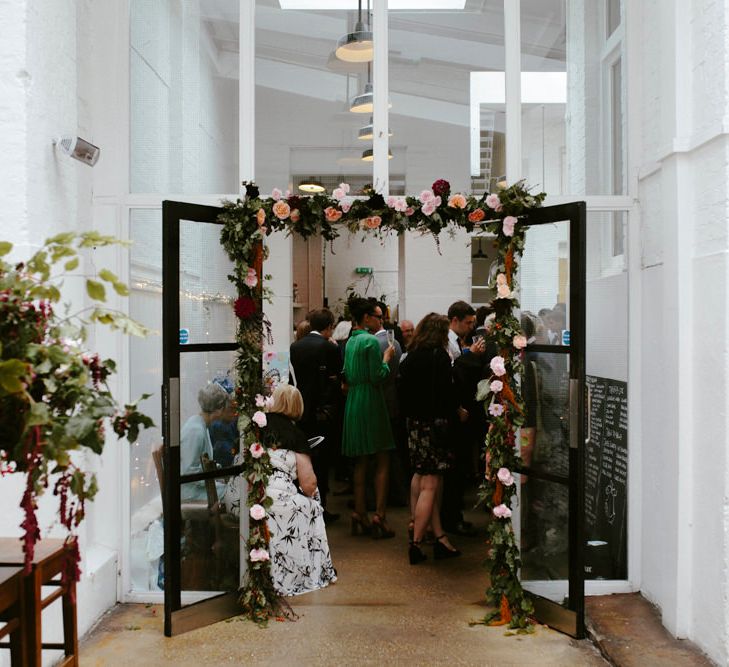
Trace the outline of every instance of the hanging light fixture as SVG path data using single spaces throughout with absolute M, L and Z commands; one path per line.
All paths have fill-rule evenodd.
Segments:
M 373 149 L 365 149 L 362 154 L 361 159 L 362 161 L 371 162 L 375 159 L 374 158 Z M 388 160 L 393 158 L 392 152 L 388 149 Z
M 359 129 L 358 134 L 358 138 L 362 140 L 373 140 L 373 119 L 374 118 L 370 117 L 369 124 Z M 393 132 L 389 129 L 388 136 L 393 136 Z
M 371 30 L 366 29 L 362 21 L 362 2 L 359 0 L 358 5 L 358 18 L 353 32 L 348 33 L 338 40 L 335 52 L 336 57 L 341 60 L 347 62 L 369 62 L 373 60 L 373 42 Z
M 309 178 L 302 180 L 298 187 L 302 192 L 313 193 L 320 193 L 325 191 L 324 187 L 320 181 L 314 178 Z

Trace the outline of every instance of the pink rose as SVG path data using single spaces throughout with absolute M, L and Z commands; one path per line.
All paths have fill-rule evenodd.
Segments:
M 336 199 L 340 201 L 348 194 L 350 190 L 350 186 L 345 183 L 341 183 L 338 188 L 334 189 L 332 196 Z
M 503 388 L 503 383 L 499 380 L 495 380 L 490 383 L 489 387 L 491 392 L 496 393 L 500 392 Z
M 269 362 L 276 357 L 276 352 L 268 350 L 263 353 L 263 357 L 264 361 Z
M 423 190 L 419 196 L 419 201 L 424 204 L 431 202 L 435 199 L 434 193 L 430 190 Z
M 380 216 L 369 216 L 363 220 L 363 226 L 368 229 L 375 229 L 380 227 L 382 221 Z
M 503 273 L 499 273 L 497 276 L 496 281 L 497 285 L 506 284 L 507 284 L 507 282 L 506 275 Z
M 497 285 L 497 298 L 510 298 L 511 294 L 509 287 L 506 283 Z
M 294 223 L 298 222 L 300 219 L 300 213 L 299 209 L 293 209 L 291 212 L 290 216 L 290 220 Z
M 263 506 L 259 504 L 255 504 L 250 508 L 249 513 L 252 519 L 259 521 L 265 518 L 266 512 Z
M 335 222 L 339 220 L 342 216 L 342 211 L 339 210 L 333 207 L 327 207 L 324 211 L 326 220 L 329 222 Z
M 253 416 L 252 420 L 255 424 L 261 428 L 265 427 L 267 424 L 267 419 L 265 414 L 261 411 L 256 411 Z
M 415 211 L 416 210 L 412 207 L 407 207 L 405 211 L 405 215 L 408 217 L 412 216 Z
M 442 200 L 440 196 L 435 196 L 437 197 L 434 197 L 433 201 L 436 207 L 438 207 L 442 204 Z
M 453 208 L 464 209 L 467 205 L 467 201 L 465 197 L 461 194 L 455 194 L 450 197 L 448 201 L 448 206 Z
M 275 201 L 277 201 L 281 199 L 282 195 L 282 193 L 280 189 L 276 188 L 274 188 L 271 193 L 271 198 Z
M 422 205 L 421 211 L 424 215 L 429 216 L 436 210 L 436 206 L 433 200 L 430 201 Z
M 490 367 L 493 373 L 498 377 L 505 375 L 506 371 L 505 366 L 505 361 L 503 357 L 499 356 L 496 356 L 491 359 L 490 363 Z
M 407 202 L 405 198 L 398 198 L 396 202 L 394 207 L 396 211 L 401 212 L 405 212 L 408 208 Z
M 351 202 L 347 201 L 341 201 L 340 206 L 343 213 L 348 213 L 351 208 L 352 204 Z
M 513 216 L 508 216 L 504 218 L 502 228 L 503 234 L 506 236 L 513 236 L 515 224 L 518 222 L 517 218 Z
M 289 217 L 291 210 L 289 205 L 286 201 L 280 200 L 273 205 L 272 210 L 275 216 L 281 220 L 284 220 Z
M 514 478 L 510 471 L 507 468 L 503 467 L 497 471 L 497 477 L 502 484 L 507 487 L 514 485 Z
M 250 289 L 256 286 L 258 282 L 258 278 L 255 269 L 249 268 L 246 277 L 244 278 L 244 282 Z
M 527 345 L 527 338 L 523 335 L 516 335 L 513 339 L 513 344 L 515 348 L 520 350 L 525 348 Z
M 488 207 L 493 209 L 497 209 L 501 205 L 499 196 L 496 194 L 491 194 L 486 197 L 485 202 Z
M 491 403 L 488 409 L 490 416 L 498 417 L 502 415 L 504 411 L 504 406 L 499 403 Z
M 252 549 L 250 552 L 250 562 L 256 562 L 269 561 L 270 557 L 268 551 L 264 549 Z
M 350 190 L 350 185 L 346 183 L 340 183 L 339 186 L 339 188 L 343 190 L 345 194 L 349 194 Z
M 396 203 L 398 199 L 398 197 L 392 196 L 392 195 L 387 197 L 386 202 L 387 206 L 394 209 Z
M 511 510 L 503 503 L 493 508 L 492 512 L 495 517 L 500 518 L 510 518 L 512 514 Z
M 256 407 L 262 408 L 266 405 L 266 400 L 264 396 L 258 393 L 255 397 L 255 403 Z
M 255 442 L 250 447 L 250 453 L 253 458 L 258 459 L 264 454 L 265 450 L 261 443 Z

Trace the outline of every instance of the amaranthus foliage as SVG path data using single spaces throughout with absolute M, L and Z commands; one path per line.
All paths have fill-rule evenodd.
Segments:
M 97 491 L 96 476 L 83 470 L 84 458 L 73 454 L 86 450 L 100 455 L 104 446 L 106 425 L 111 424 L 116 434 L 132 442 L 137 438 L 139 430 L 153 425 L 151 419 L 138 411 L 135 404 L 119 405 L 110 392 L 107 381 L 116 369 L 114 361 L 85 350 L 87 324 L 98 322 L 134 335 L 147 335 L 147 329 L 122 313 L 96 305 L 74 315 L 58 313 L 63 278 L 72 274 L 79 267 L 79 250 L 120 243 L 114 238 L 89 232 L 84 234 L 66 233 L 51 238 L 27 261 L 12 265 L 0 259 L 0 443 L 0 474 L 26 473 L 27 482 L 21 505 L 24 512 L 24 548 L 27 568 L 32 560 L 35 543 L 41 538 L 36 516 L 38 498 L 52 483 L 53 493 L 59 500 L 59 520 L 68 531 L 70 544 L 78 556 L 74 530 L 84 518 L 86 502 L 93 499 Z M 106 284 L 123 297 L 129 290 L 111 271 L 101 270 L 97 279 L 87 278 L 85 282 L 88 296 L 99 305 L 106 300 Z M 10 243 L 0 241 L 0 258 L 9 254 L 13 247 Z M 75 561 L 69 575 L 79 578 Z
M 249 450 L 257 438 L 253 424 L 254 398 L 261 388 L 261 357 L 265 320 L 261 307 L 263 296 L 268 296 L 262 288 L 262 263 L 267 253 L 262 241 L 275 230 L 308 238 L 317 234 L 331 242 L 344 230 L 380 235 L 391 232 L 399 234 L 409 231 L 432 234 L 438 245 L 438 235 L 449 226 L 472 232 L 477 228 L 494 236 L 500 264 L 495 286 L 500 297 L 496 302 L 497 342 L 505 368 L 499 392 L 490 391 L 490 381 L 483 381 L 478 392 L 487 412 L 493 403 L 501 406 L 499 415 L 491 418 L 493 424 L 485 442 L 486 478 L 480 490 L 481 499 L 492 511 L 502 504 L 508 513 L 490 523 L 487 561 L 492 579 L 487 599 L 500 609 L 492 616 L 519 629 L 527 626 L 532 609 L 518 578 L 520 559 L 509 514 L 514 489 L 498 480 L 497 473 L 502 467 L 512 472 L 520 465 L 515 434 L 525 418 L 518 382 L 521 369 L 521 350 L 514 346 L 514 337 L 522 333 L 512 310 L 519 305 L 513 297 L 517 261 L 524 246 L 524 217 L 529 209 L 541 206 L 545 193 L 531 195 L 522 181 L 491 195 L 477 197 L 451 193 L 449 182 L 440 179 L 417 197 L 386 197 L 368 190 L 357 197 L 349 195 L 349 186 L 342 184 L 331 195 L 298 196 L 274 190 L 270 198 L 262 199 L 255 184 L 246 182 L 246 197 L 225 204 L 219 219 L 224 225 L 221 240 L 235 266 L 230 278 L 238 288 L 239 297 L 234 307 L 239 318 L 238 384 L 236 391 L 241 416 L 239 424 Z M 264 623 L 276 608 L 268 560 L 251 560 L 250 554 L 268 550 L 268 530 L 264 519 L 251 521 L 248 576 L 239 596 L 250 618 Z M 249 508 L 256 504 L 268 507 L 265 489 L 269 473 L 268 454 L 255 458 L 246 450 L 243 473 L 250 483 Z

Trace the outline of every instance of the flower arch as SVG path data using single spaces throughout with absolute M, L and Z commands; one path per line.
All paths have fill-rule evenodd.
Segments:
M 524 223 L 530 209 L 541 206 L 546 193 L 531 194 L 523 181 L 494 193 L 477 197 L 451 192 L 449 183 L 441 178 L 417 197 L 386 197 L 372 191 L 360 199 L 349 195 L 349 186 L 343 183 L 330 195 L 298 196 L 275 189 L 265 200 L 253 182 L 244 182 L 246 197 L 223 203 L 221 241 L 235 267 L 231 278 L 239 293 L 234 308 L 239 321 L 237 336 L 238 349 L 236 398 L 239 410 L 239 426 L 243 443 L 243 474 L 249 482 L 248 504 L 250 519 L 248 547 L 248 571 L 238 599 L 247 617 L 262 624 L 272 616 L 279 616 L 288 607 L 273 589 L 269 558 L 269 532 L 265 515 L 272 502 L 265 490 L 271 468 L 267 450 L 260 443 L 260 428 L 266 425 L 261 374 L 262 343 L 269 326 L 263 312 L 263 301 L 272 296 L 264 286 L 263 263 L 268 253 L 264 240 L 272 233 L 281 231 L 307 238 L 317 234 L 332 242 L 344 229 L 378 235 L 411 231 L 432 235 L 437 245 L 439 234 L 450 225 L 471 232 L 477 228 L 493 234 L 500 267 L 496 279 L 494 338 L 499 353 L 490 361 L 491 377 L 479 382 L 477 397 L 489 415 L 490 426 L 484 444 L 486 474 L 479 490 L 479 499 L 494 516 L 488 527 L 489 542 L 486 559 L 491 581 L 485 597 L 497 610 L 479 622 L 521 629 L 529 629 L 533 608 L 519 581 L 520 556 L 511 521 L 511 508 L 515 483 L 512 472 L 520 466 L 516 432 L 524 422 L 524 408 L 519 385 L 525 339 L 512 309 L 517 308 L 515 275 L 524 244 L 526 227 Z

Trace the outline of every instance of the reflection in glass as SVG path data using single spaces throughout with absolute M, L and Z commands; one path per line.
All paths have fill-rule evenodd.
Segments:
M 538 225 L 529 228 L 526 233 L 526 243 L 517 278 L 520 289 L 520 302 L 523 313 L 528 313 L 535 321 L 534 344 L 553 345 L 562 345 L 569 344 L 569 222 L 560 222 L 556 224 Z
M 238 192 L 238 63 L 239 5 L 238 1 L 212 3 L 132 0 L 130 4 L 130 184 L 132 192 L 221 193 Z
M 235 343 L 236 323 L 233 306 L 236 295 L 235 287 L 227 277 L 233 272 L 233 265 L 220 243 L 220 224 L 206 223 L 180 220 L 180 328 L 185 330 L 187 344 L 216 343 Z

